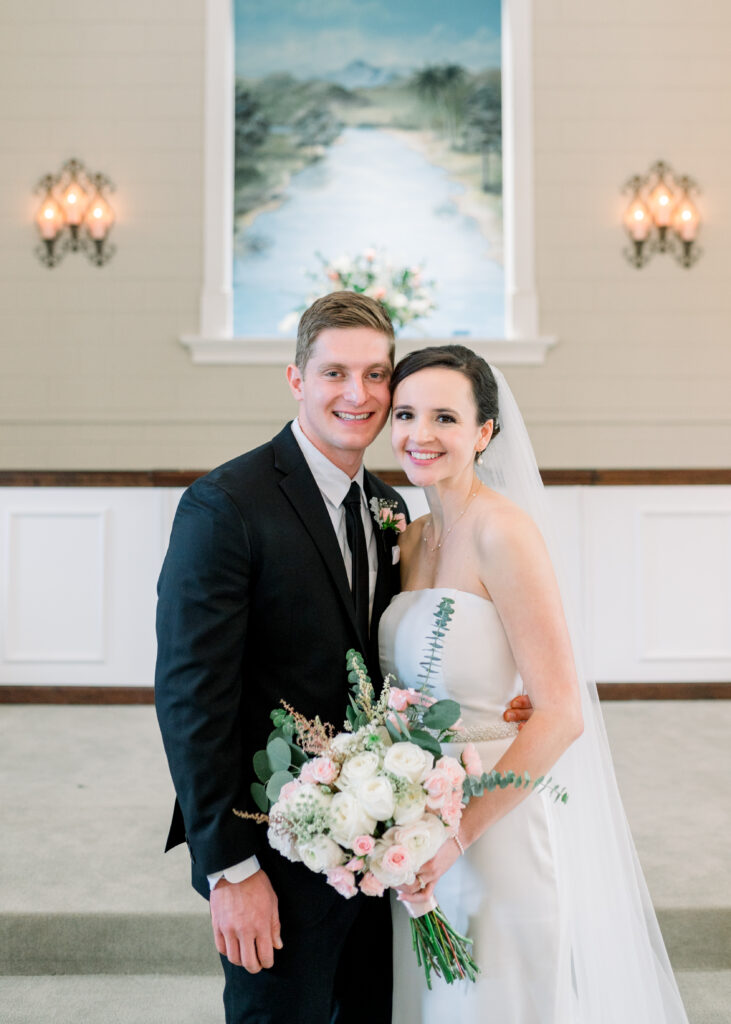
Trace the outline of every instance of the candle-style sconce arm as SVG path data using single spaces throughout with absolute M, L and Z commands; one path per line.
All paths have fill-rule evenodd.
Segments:
M 670 253 L 685 269 L 695 264 L 702 252 L 695 243 L 701 217 L 690 195 L 700 192 L 696 182 L 687 175 L 677 176 L 667 162 L 658 159 L 650 168 L 646 175 L 633 175 L 621 190 L 632 197 L 624 215 L 624 225 L 630 240 L 630 246 L 623 250 L 625 256 L 636 269 L 645 266 L 654 254 Z
M 101 266 L 108 262 L 116 250 L 108 241 L 108 236 L 115 219 L 113 210 L 106 198 L 109 193 L 114 191 L 114 185 L 106 175 L 99 173 L 90 174 L 80 160 L 69 159 L 56 175 L 48 174 L 41 178 L 35 190 L 44 196 L 36 215 L 36 223 L 42 239 L 35 251 L 42 264 L 48 268 L 57 266 L 68 252 L 84 252 L 94 265 Z

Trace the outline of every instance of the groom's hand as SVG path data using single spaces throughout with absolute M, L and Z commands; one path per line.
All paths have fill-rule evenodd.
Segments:
M 520 730 L 523 724 L 529 720 L 534 710 L 530 698 L 526 695 L 520 695 L 512 700 L 508 705 L 503 717 L 506 722 L 517 722 Z
M 210 894 L 210 909 L 216 949 L 233 964 L 243 966 L 249 973 L 257 973 L 263 968 L 271 968 L 274 962 L 274 949 L 282 949 L 277 897 L 265 872 L 260 869 L 242 882 L 230 883 L 224 878 L 220 879 Z

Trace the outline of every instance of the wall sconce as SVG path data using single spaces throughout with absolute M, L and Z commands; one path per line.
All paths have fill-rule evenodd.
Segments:
M 628 180 L 622 192 L 632 196 L 624 215 L 624 225 L 632 242 L 631 248 L 625 249 L 624 254 L 632 265 L 638 268 L 645 266 L 654 253 L 671 253 L 683 267 L 691 267 L 702 253 L 695 244 L 700 221 L 698 211 L 690 197 L 690 193 L 699 191 L 695 182 L 688 175 L 676 176 L 667 163 L 657 160 L 645 176 L 635 175 Z
M 67 252 L 83 251 L 94 265 L 102 266 L 112 257 L 116 248 L 108 243 L 108 235 L 114 222 L 114 213 L 104 194 L 115 189 L 107 175 L 89 173 L 80 161 L 72 159 L 65 163 L 57 175 L 45 175 L 39 182 L 35 191 L 44 195 L 35 219 L 43 242 L 36 248 L 36 253 L 43 264 L 49 268 L 56 266 Z

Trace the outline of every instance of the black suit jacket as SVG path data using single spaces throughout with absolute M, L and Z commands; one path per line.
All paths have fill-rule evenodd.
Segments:
M 326 910 L 334 891 L 301 865 L 292 865 L 267 847 L 265 827 L 236 817 L 232 808 L 251 808 L 252 755 L 264 746 L 272 727 L 270 712 L 283 699 L 310 718 L 317 715 L 341 729 L 347 701 L 346 651 L 353 646 L 363 652 L 374 681 L 380 680 L 377 652 L 377 627 L 382 612 L 399 588 L 399 566 L 393 564 L 394 531 L 376 531 L 379 566 L 369 638 L 359 636 L 343 559 L 322 497 L 289 425 L 270 442 L 223 465 L 194 483 L 180 501 L 158 587 L 156 707 L 177 799 L 166 849 L 186 840 L 191 854 L 194 887 L 207 897 L 207 875 L 256 854 L 272 878 L 286 916 L 287 891 L 300 890 L 295 904 L 306 907 L 310 916 L 318 903 Z M 406 511 L 399 494 L 366 471 L 365 494 L 398 501 L 400 510 Z

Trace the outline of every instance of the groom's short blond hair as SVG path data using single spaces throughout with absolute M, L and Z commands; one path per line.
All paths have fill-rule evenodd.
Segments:
M 337 291 L 318 298 L 305 310 L 298 324 L 295 364 L 303 375 L 317 338 L 323 330 L 331 328 L 346 328 L 369 327 L 383 334 L 389 340 L 389 357 L 393 366 L 395 353 L 394 330 L 389 314 L 380 302 L 366 295 L 348 291 Z

